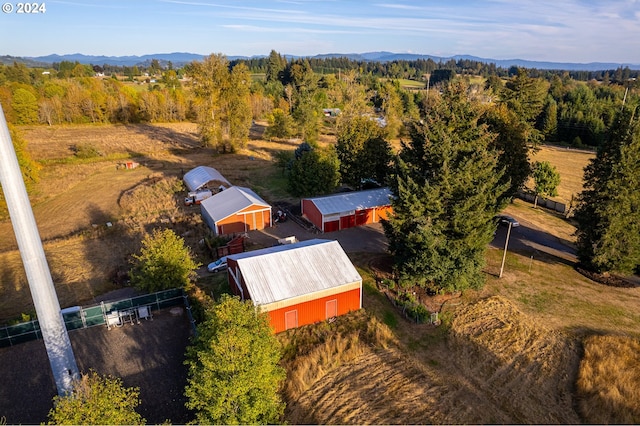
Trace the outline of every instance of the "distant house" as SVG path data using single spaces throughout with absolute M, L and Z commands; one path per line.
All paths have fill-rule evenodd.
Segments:
M 248 188 L 233 186 L 206 199 L 201 202 L 201 212 L 204 220 L 216 235 L 227 235 L 247 232 L 251 230 L 259 230 L 271 226 L 271 206 L 258 196 L 255 192 Z
M 323 111 L 323 115 L 326 117 L 337 117 L 339 114 L 340 116 L 341 111 L 339 108 L 324 108 Z
M 392 194 L 388 188 L 379 188 L 370 190 L 349 192 L 320 197 L 302 199 L 301 204 L 302 214 L 322 232 L 330 232 L 372 223 L 376 223 L 387 217 L 392 210 L 390 198 Z
M 253 304 L 268 314 L 271 325 L 276 333 L 305 325 L 327 320 L 360 309 L 362 305 L 362 279 L 339 243 L 331 240 L 313 239 L 292 244 L 284 245 L 227 256 L 228 277 L 232 292 L 243 300 L 251 300 Z
M 211 184 L 214 188 L 218 188 L 220 186 L 227 188 L 232 186 L 224 176 L 214 168 L 206 166 L 199 166 L 189 171 L 183 176 L 183 180 L 188 189 L 189 192 L 193 192 Z

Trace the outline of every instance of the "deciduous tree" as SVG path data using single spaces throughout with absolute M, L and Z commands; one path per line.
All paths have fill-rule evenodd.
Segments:
M 74 382 L 71 394 L 66 396 L 57 396 L 53 399 L 54 407 L 48 414 L 49 425 L 143 425 L 147 421 L 134 410 L 140 405 L 139 388 L 128 388 L 123 386 L 121 379 L 110 376 L 102 376 L 93 371 L 87 374 L 83 374 L 81 378 Z
M 560 183 L 560 176 L 556 168 L 547 161 L 541 162 L 534 162 L 533 167 L 534 193 L 535 193 L 534 208 L 537 208 L 538 196 L 549 197 L 557 196 L 557 189 Z
M 264 137 L 270 140 L 273 138 L 283 138 L 281 139 L 289 138 L 295 134 L 293 118 L 285 111 L 279 108 L 274 108 L 272 112 L 267 117 L 269 125 L 265 131 Z
M 284 405 L 277 393 L 286 372 L 278 365 L 281 355 L 279 345 L 270 327 L 266 315 L 259 312 L 250 301 L 242 302 L 238 299 L 224 294 L 219 303 L 207 308 L 205 314 L 206 320 L 198 326 L 198 336 L 194 344 L 187 350 L 188 382 L 185 393 L 188 399 L 186 406 L 196 412 L 196 424 L 273 424 L 280 423 Z
M 357 115 L 344 115 L 337 118 L 337 129 L 336 136 L 337 140 L 336 147 L 337 154 L 340 161 L 340 172 L 342 181 L 354 188 L 359 188 L 362 179 L 367 177 L 369 171 L 361 161 L 361 156 L 367 141 L 376 138 L 380 138 L 382 134 L 382 130 L 374 120 L 367 116 Z
M 132 284 L 141 289 L 151 292 L 172 288 L 190 288 L 195 277 L 195 271 L 200 265 L 194 261 L 190 248 L 184 245 L 184 240 L 169 229 L 162 230 L 156 229 L 151 234 L 147 234 L 142 241 L 141 253 L 133 256 L 133 267 L 130 273 Z

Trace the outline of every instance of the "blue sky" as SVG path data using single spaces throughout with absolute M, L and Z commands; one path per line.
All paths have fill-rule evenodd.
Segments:
M 399 1 L 311 0 L 252 1 L 246 0 L 46 0 L 44 14 L 16 14 L 17 1 L 0 0 L 14 7 L 12 13 L 0 13 L 0 55 L 33 56 L 76 53 L 115 56 L 178 52 L 206 54 L 221 53 L 228 55 L 267 55 L 273 49 L 282 54 L 311 55 L 326 53 L 359 53 L 377 51 L 406 52 L 444 56 L 463 54 L 496 59 L 523 59 L 560 62 L 611 62 L 640 64 L 640 0 L 403 0 Z

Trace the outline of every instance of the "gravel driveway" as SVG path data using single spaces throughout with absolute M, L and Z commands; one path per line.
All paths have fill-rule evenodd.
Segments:
M 121 378 L 126 387 L 139 387 L 142 402 L 137 411 L 146 419 L 148 424 L 159 424 L 168 419 L 174 424 L 184 424 L 193 418 L 184 406 L 186 400 L 183 395 L 186 382 L 186 368 L 183 364 L 185 351 L 191 330 L 184 308 L 179 308 L 180 313 L 167 309 L 154 312 L 153 320 L 142 320 L 140 324 L 129 324 L 108 330 L 106 325 L 71 331 L 69 335 L 80 371 L 86 372 L 92 369 L 101 374 L 107 374 Z M 38 424 L 47 420 L 47 415 L 52 406 L 52 399 L 57 393 L 43 341 L 38 340 L 0 349 L 0 369 L 3 383 L 0 387 L 0 416 L 4 416 L 7 424 Z

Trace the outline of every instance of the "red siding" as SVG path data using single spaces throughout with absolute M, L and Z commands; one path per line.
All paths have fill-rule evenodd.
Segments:
M 315 204 L 311 200 L 307 199 L 302 199 L 302 211 L 303 215 L 319 229 L 322 230 L 322 215 Z
M 252 230 L 259 230 L 270 226 L 270 210 L 264 210 L 264 206 L 253 205 L 242 210 L 235 214 L 216 222 L 218 234 L 221 235 L 246 232 Z
M 343 315 L 361 308 L 361 293 L 360 289 L 355 289 L 349 291 L 316 299 L 268 312 L 271 324 L 275 332 L 278 333 L 286 330 L 286 323 L 285 319 L 288 313 L 290 319 L 293 316 L 292 311 L 296 311 L 298 327 L 327 320 L 327 302 L 336 300 L 337 315 Z
M 340 228 L 340 222 L 339 220 L 335 220 L 337 221 L 325 222 L 323 232 L 329 232 L 338 231 Z

